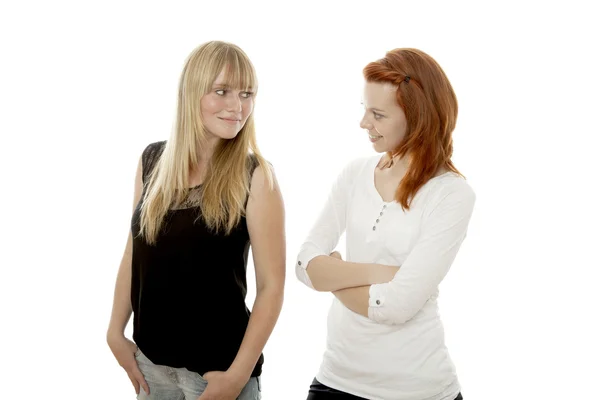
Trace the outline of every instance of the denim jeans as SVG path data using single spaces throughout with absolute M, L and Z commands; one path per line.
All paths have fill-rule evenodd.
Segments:
M 150 395 L 147 395 L 142 388 L 138 396 L 138 400 L 196 400 L 206 388 L 208 383 L 200 374 L 190 371 L 185 368 L 174 368 L 166 366 L 154 364 L 138 349 L 135 355 L 136 360 L 141 371 L 148 384 L 150 391 Z M 251 377 L 246 385 L 241 392 L 237 399 L 240 400 L 261 400 L 260 383 L 260 377 Z

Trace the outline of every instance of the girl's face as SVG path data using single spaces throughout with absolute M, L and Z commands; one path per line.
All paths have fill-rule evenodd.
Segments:
M 253 110 L 254 102 L 254 93 L 250 91 L 227 87 L 225 80 L 225 71 L 223 70 L 214 82 L 210 92 L 203 96 L 201 100 L 201 110 L 202 120 L 209 134 L 215 137 L 228 140 L 236 137 L 243 127 Z
M 393 152 L 400 145 L 406 134 L 407 125 L 405 113 L 399 105 L 396 99 L 396 93 L 397 87 L 387 83 L 369 82 L 365 82 L 363 102 L 365 108 L 365 112 L 360 124 L 361 128 L 366 129 L 370 140 L 376 152 L 380 153 L 389 152 Z

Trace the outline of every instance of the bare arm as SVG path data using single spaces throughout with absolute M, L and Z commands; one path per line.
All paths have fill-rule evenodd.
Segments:
M 404 263 L 400 272 L 389 282 L 372 286 L 364 286 L 336 291 L 334 295 L 350 310 L 381 323 L 393 325 L 402 324 L 413 318 L 436 289 L 447 273 L 465 237 L 475 200 L 475 196 L 470 187 L 464 186 L 459 190 L 445 196 L 430 214 L 424 224 L 423 232 L 417 243 Z
M 356 313 L 368 318 L 369 300 L 369 292 L 370 286 L 361 286 L 359 287 L 350 288 L 339 290 L 332 293 L 347 307 L 347 308 Z
M 388 283 L 345 289 L 334 292 L 335 296 L 350 310 L 378 322 L 391 325 L 403 324 L 415 316 L 434 292 L 447 273 L 465 237 L 475 200 L 474 192 L 466 185 L 458 190 L 446 195 L 437 205 L 424 222 L 424 227 L 420 238 L 404 263 L 399 273 Z
M 395 266 L 391 266 L 371 263 L 356 263 L 344 261 L 336 257 L 328 256 L 317 256 L 310 261 L 306 270 L 314 289 L 318 291 L 335 291 L 343 289 L 379 283 L 385 283 L 392 280 L 399 268 Z
M 234 376 L 243 377 L 242 381 L 246 382 L 249 378 L 267 341 L 273 330 L 282 308 L 285 276 L 285 220 L 283 200 L 276 179 L 271 189 L 262 167 L 258 167 L 253 174 L 251 194 L 247 207 L 247 221 L 255 267 L 257 293 L 248 326 L 243 340 L 236 357 L 229 370 Z
M 370 285 L 354 287 L 333 291 L 333 294 L 350 310 L 358 314 L 368 317 L 368 309 L 369 293 Z M 331 257 L 337 259 L 342 260 L 340 253 L 336 251 L 331 254 Z M 393 276 L 388 280 L 389 281 L 393 280 Z M 393 268 L 397 272 L 399 268 Z
M 110 322 L 107 332 L 107 342 L 113 354 L 121 366 L 126 372 L 137 394 L 139 394 L 141 387 L 148 394 L 150 394 L 150 389 L 145 379 L 138 366 L 134 356 L 137 346 L 130 340 L 125 338 L 124 331 L 132 313 L 131 296 L 132 240 L 131 229 L 118 272 L 115 286 L 113 304 Z M 137 206 L 142 194 L 142 161 L 140 157 L 137 169 L 134 190 L 134 197 L 133 210 Z
M 107 339 L 124 336 L 124 331 L 132 313 L 132 308 L 130 298 L 131 283 L 132 251 L 132 236 L 130 231 L 118 272 L 115 286 L 113 304 L 110 322 L 107 334 Z M 142 194 L 142 163 L 140 158 L 137 169 L 135 181 L 133 209 L 137 206 Z
M 297 278 L 307 286 L 318 291 L 333 291 L 345 288 L 372 284 L 389 282 L 393 278 L 398 267 L 368 263 L 359 263 L 347 262 L 337 258 L 328 256 L 336 247 L 341 236 L 346 229 L 346 217 L 349 199 L 351 196 L 357 172 L 362 162 L 359 160 L 347 165 L 339 175 L 332 186 L 330 193 L 319 216 L 302 245 L 296 261 L 295 270 Z

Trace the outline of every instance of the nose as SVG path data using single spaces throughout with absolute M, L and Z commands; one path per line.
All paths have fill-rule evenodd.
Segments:
M 360 127 L 363 129 L 369 130 L 373 129 L 373 124 L 368 120 L 366 112 L 363 116 L 363 117 L 360 122 Z
M 232 112 L 241 112 L 242 110 L 242 102 L 237 93 L 235 94 L 231 93 L 233 94 L 227 99 L 226 105 L 227 111 Z

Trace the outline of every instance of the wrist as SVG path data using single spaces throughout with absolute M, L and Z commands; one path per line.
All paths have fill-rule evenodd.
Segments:
M 232 365 L 226 372 L 233 380 L 240 383 L 244 385 L 250 378 L 252 371 L 247 368 L 244 368 L 240 366 Z
M 383 266 L 379 264 L 369 264 L 368 273 L 368 283 L 369 285 L 381 283 L 383 276 L 382 270 L 383 272 Z

